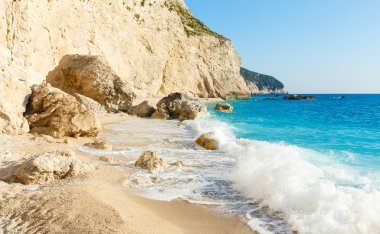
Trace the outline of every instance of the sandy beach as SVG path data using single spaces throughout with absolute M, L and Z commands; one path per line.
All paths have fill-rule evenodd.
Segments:
M 52 142 L 50 138 L 46 139 L 29 134 L 21 136 L 0 136 L 1 155 L 0 164 L 0 176 L 17 164 L 27 159 L 32 154 L 58 150 L 76 151 L 76 158 L 81 161 L 93 165 L 96 169 L 76 178 L 70 178 L 52 181 L 41 185 L 24 185 L 17 183 L 0 182 L 0 230 L 4 233 L 139 233 L 253 233 L 240 217 L 220 215 L 210 207 L 192 204 L 185 201 L 174 201 L 168 202 L 151 200 L 137 196 L 136 190 L 123 186 L 125 175 L 129 171 L 121 170 L 116 166 L 130 163 L 129 158 L 113 156 L 111 161 L 99 160 L 99 157 L 79 152 L 76 147 L 95 140 L 90 138 L 71 139 L 64 144 L 64 139 Z M 129 116 L 124 114 L 111 114 L 100 117 L 103 126 L 121 121 L 128 120 Z M 148 119 L 143 121 L 152 121 Z

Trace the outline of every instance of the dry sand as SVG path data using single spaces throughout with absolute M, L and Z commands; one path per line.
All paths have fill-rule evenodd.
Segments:
M 183 201 L 166 202 L 150 200 L 136 196 L 134 191 L 123 186 L 124 178 L 123 174 L 128 172 L 119 170 L 112 164 L 101 161 L 97 157 L 77 152 L 77 158 L 95 165 L 97 169 L 84 177 L 72 179 L 58 180 L 39 186 L 29 186 L 13 183 L 7 183 L 0 181 L 0 233 L 219 233 L 253 233 L 239 217 L 229 217 L 218 214 L 209 207 L 191 204 Z M 12 156 L 0 158 L 0 172 L 25 159 L 25 153 L 38 153 L 60 149 L 75 150 L 77 145 L 81 145 L 94 139 L 71 139 L 69 145 L 63 143 L 63 140 L 52 143 L 37 139 L 30 135 L 16 137 L 0 135 L 0 151 L 8 150 Z M 128 119 L 128 115 L 120 114 L 118 115 L 108 115 L 101 118 L 103 125 Z M 121 157 L 116 159 L 118 164 L 128 163 L 127 159 Z

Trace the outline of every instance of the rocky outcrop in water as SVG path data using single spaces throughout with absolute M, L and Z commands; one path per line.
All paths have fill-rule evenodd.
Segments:
M 44 83 L 45 84 L 32 86 L 32 93 L 30 97 L 26 114 L 26 117 L 29 123 L 32 134 L 33 133 L 49 135 L 56 138 L 61 138 L 65 136 L 74 137 L 78 137 L 82 136 L 87 137 L 91 137 L 96 136 L 101 129 L 101 125 L 94 114 L 90 112 L 72 96 L 58 89 L 52 87 L 48 84 Z
M 230 104 L 226 103 L 218 103 L 217 105 L 216 103 L 215 110 L 218 111 L 222 112 L 231 113 L 233 111 L 233 107 Z
M 244 68 L 241 68 L 240 72 L 243 77 L 245 80 L 248 88 L 251 94 L 282 94 L 287 93 L 284 86 L 282 82 L 271 76 L 262 74 L 255 72 L 249 70 Z
M 164 119 L 177 119 L 182 121 L 185 120 L 192 120 L 207 114 L 207 107 L 198 101 L 192 100 L 186 95 L 182 93 L 173 93 L 162 99 L 158 102 L 156 106 L 157 108 L 156 112 L 152 116 L 153 118 Z
M 283 98 L 286 100 L 315 100 L 316 98 L 314 96 L 310 96 L 296 95 L 288 95 Z

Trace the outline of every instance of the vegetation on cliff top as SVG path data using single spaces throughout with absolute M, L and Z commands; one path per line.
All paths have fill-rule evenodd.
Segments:
M 255 72 L 249 70 L 244 68 L 241 68 L 240 72 L 243 77 L 246 81 L 249 81 L 255 83 L 259 89 L 259 90 L 263 90 L 266 89 L 274 91 L 283 89 L 284 87 L 283 83 L 271 76 L 262 74 Z
M 190 11 L 181 5 L 177 2 L 171 1 L 167 1 L 166 0 L 165 5 L 169 10 L 170 11 L 175 11 L 180 17 L 185 31 L 188 37 L 189 36 L 194 36 L 207 35 L 215 37 L 222 40 L 223 41 L 230 40 L 225 37 L 213 31 L 209 28 L 202 22 L 198 19 L 193 16 Z

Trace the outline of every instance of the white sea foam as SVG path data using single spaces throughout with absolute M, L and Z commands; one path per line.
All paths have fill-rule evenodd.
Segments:
M 206 132 L 213 131 L 220 142 L 220 146 L 222 151 L 237 158 L 237 162 L 229 178 L 233 181 L 234 188 L 242 192 L 252 200 L 257 201 L 273 210 L 283 212 L 289 223 L 297 230 L 302 233 L 380 233 L 380 208 L 379 173 L 373 172 L 366 174 L 356 168 L 344 165 L 330 157 L 317 152 L 289 145 L 250 140 L 236 139 L 233 134 L 233 129 L 224 123 L 207 119 L 186 122 L 186 124 L 194 129 L 196 135 Z M 249 224 L 258 231 L 263 231 L 260 220 L 252 219 Z

